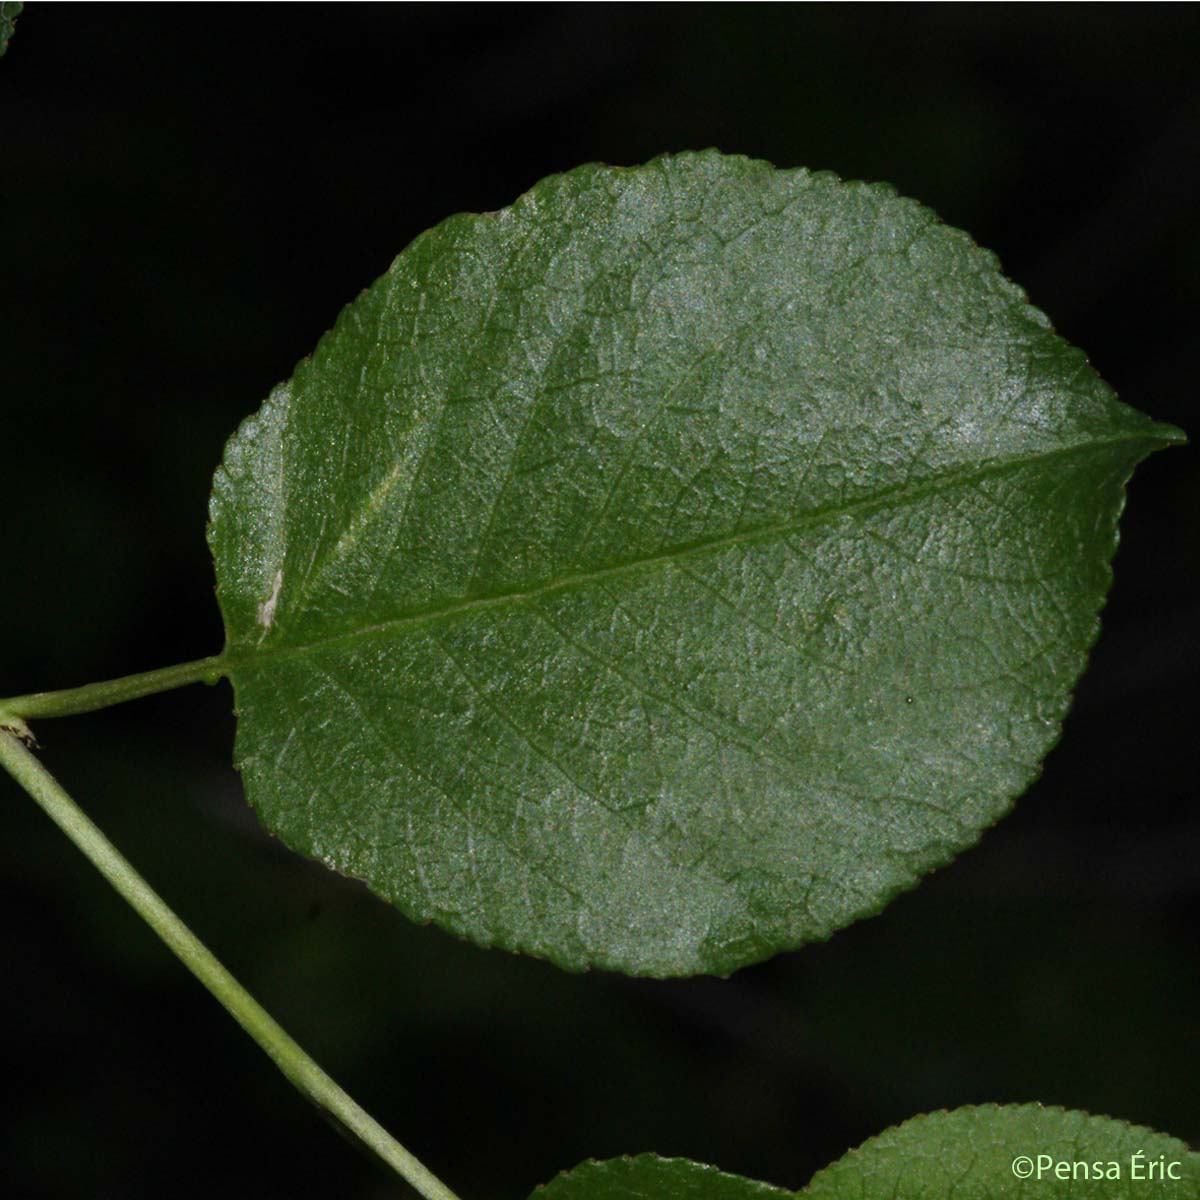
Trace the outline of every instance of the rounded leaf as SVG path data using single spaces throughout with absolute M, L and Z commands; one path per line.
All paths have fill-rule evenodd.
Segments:
M 1125 482 L 1137 460 L 1177 435 L 1124 406 L 971 240 L 889 189 L 707 152 L 621 169 L 593 165 L 548 179 L 501 213 L 453 217 L 413 242 L 231 441 L 215 482 L 210 533 L 238 713 L 237 759 L 251 801 L 284 842 L 366 882 L 409 914 L 486 944 L 542 955 L 570 969 L 598 966 L 657 976 L 729 971 L 868 915 L 978 838 L 1028 784 L 1054 741 L 1097 625 Z

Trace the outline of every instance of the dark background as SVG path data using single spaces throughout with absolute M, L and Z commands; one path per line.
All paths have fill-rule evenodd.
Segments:
M 207 490 L 226 437 L 413 235 L 454 211 L 497 209 L 546 174 L 589 160 L 636 164 L 663 150 L 709 146 L 896 184 L 987 245 L 1128 402 L 1197 434 L 1200 112 L 1196 6 L 324 6 L 55 6 L 31 4 L 0 67 L 0 467 L 4 604 L 0 694 L 67 686 L 216 653 L 222 639 L 204 536 Z M 921 1110 L 984 1101 L 1040 1100 L 1145 1122 L 1200 1145 L 1200 822 L 1195 791 L 1200 489 L 1193 450 L 1176 448 L 1145 463 L 1134 482 L 1103 635 L 1046 775 L 984 842 L 871 920 L 723 982 L 577 977 L 411 925 L 359 888 L 295 857 L 260 833 L 230 765 L 233 730 L 228 689 L 199 687 L 40 727 L 46 762 L 193 927 L 345 1086 L 467 1199 L 516 1198 L 583 1158 L 654 1149 L 793 1187 L 855 1143 Z M 395 1196 L 405 1191 L 332 1133 L 25 796 L 1 784 L 0 1190 L 12 1197 Z

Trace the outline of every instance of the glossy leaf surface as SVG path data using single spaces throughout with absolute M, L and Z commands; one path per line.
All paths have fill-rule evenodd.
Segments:
M 971 240 L 890 190 L 705 152 L 624 170 L 592 165 L 545 181 L 499 214 L 455 216 L 416 240 L 234 437 L 215 482 L 210 533 L 239 718 L 237 760 L 253 805 L 287 844 L 364 880 L 411 915 L 475 940 L 545 956 L 570 969 L 598 966 L 654 975 L 727 972 L 867 915 L 978 838 L 1028 784 L 1054 740 L 1097 625 L 1125 482 L 1138 459 L 1177 435 L 1124 406 Z
M 1020 1198 L 1126 1200 L 1148 1197 L 1194 1200 L 1200 1196 L 1200 1157 L 1175 1138 L 1109 1118 L 1031 1105 L 997 1107 L 989 1105 L 919 1116 L 871 1140 L 816 1175 L 806 1188 L 794 1193 L 681 1159 L 662 1159 L 652 1155 L 586 1163 L 533 1192 L 534 1200 L 784 1200 L 790 1196 L 806 1200 L 1016 1200 Z

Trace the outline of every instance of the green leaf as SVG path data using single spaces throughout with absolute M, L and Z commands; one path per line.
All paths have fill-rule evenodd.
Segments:
M 652 1154 L 601 1161 L 588 1161 L 534 1190 L 531 1200 L 789 1200 L 797 1194 L 684 1159 L 664 1159 Z
M 453 217 L 413 242 L 231 441 L 215 482 L 210 533 L 238 712 L 237 760 L 251 801 L 285 843 L 367 883 L 406 912 L 479 942 L 542 955 L 570 969 L 598 966 L 657 976 L 730 971 L 865 916 L 974 841 L 1030 782 L 1054 741 L 1097 625 L 1125 482 L 1137 460 L 1178 435 L 1124 406 L 971 240 L 889 189 L 707 152 L 621 169 L 592 165 L 545 180 L 503 212 Z
M 1011 1198 L 1141 1200 L 1150 1197 L 1190 1200 L 1200 1197 L 1200 1157 L 1175 1138 L 1109 1118 L 1037 1105 L 1005 1106 L 988 1105 L 920 1116 L 878 1136 L 817 1174 L 805 1189 L 792 1193 L 681 1159 L 662 1159 L 652 1155 L 586 1163 L 533 1191 L 534 1200 L 780 1200 L 795 1196 L 809 1200 L 1007 1200 Z
M 8 43 L 15 31 L 15 23 L 17 17 L 23 9 L 23 4 L 14 0 L 0 0 L 0 57 L 5 53 Z

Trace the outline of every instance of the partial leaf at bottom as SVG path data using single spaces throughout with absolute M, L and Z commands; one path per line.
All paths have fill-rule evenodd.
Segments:
M 871 1140 L 820 1172 L 799 1192 L 791 1192 L 682 1159 L 664 1159 L 651 1155 L 584 1163 L 534 1191 L 531 1200 L 1033 1200 L 1198 1200 L 1200 1196 L 1200 1157 L 1178 1139 L 1118 1120 L 1038 1105 L 987 1105 L 919 1116 Z

